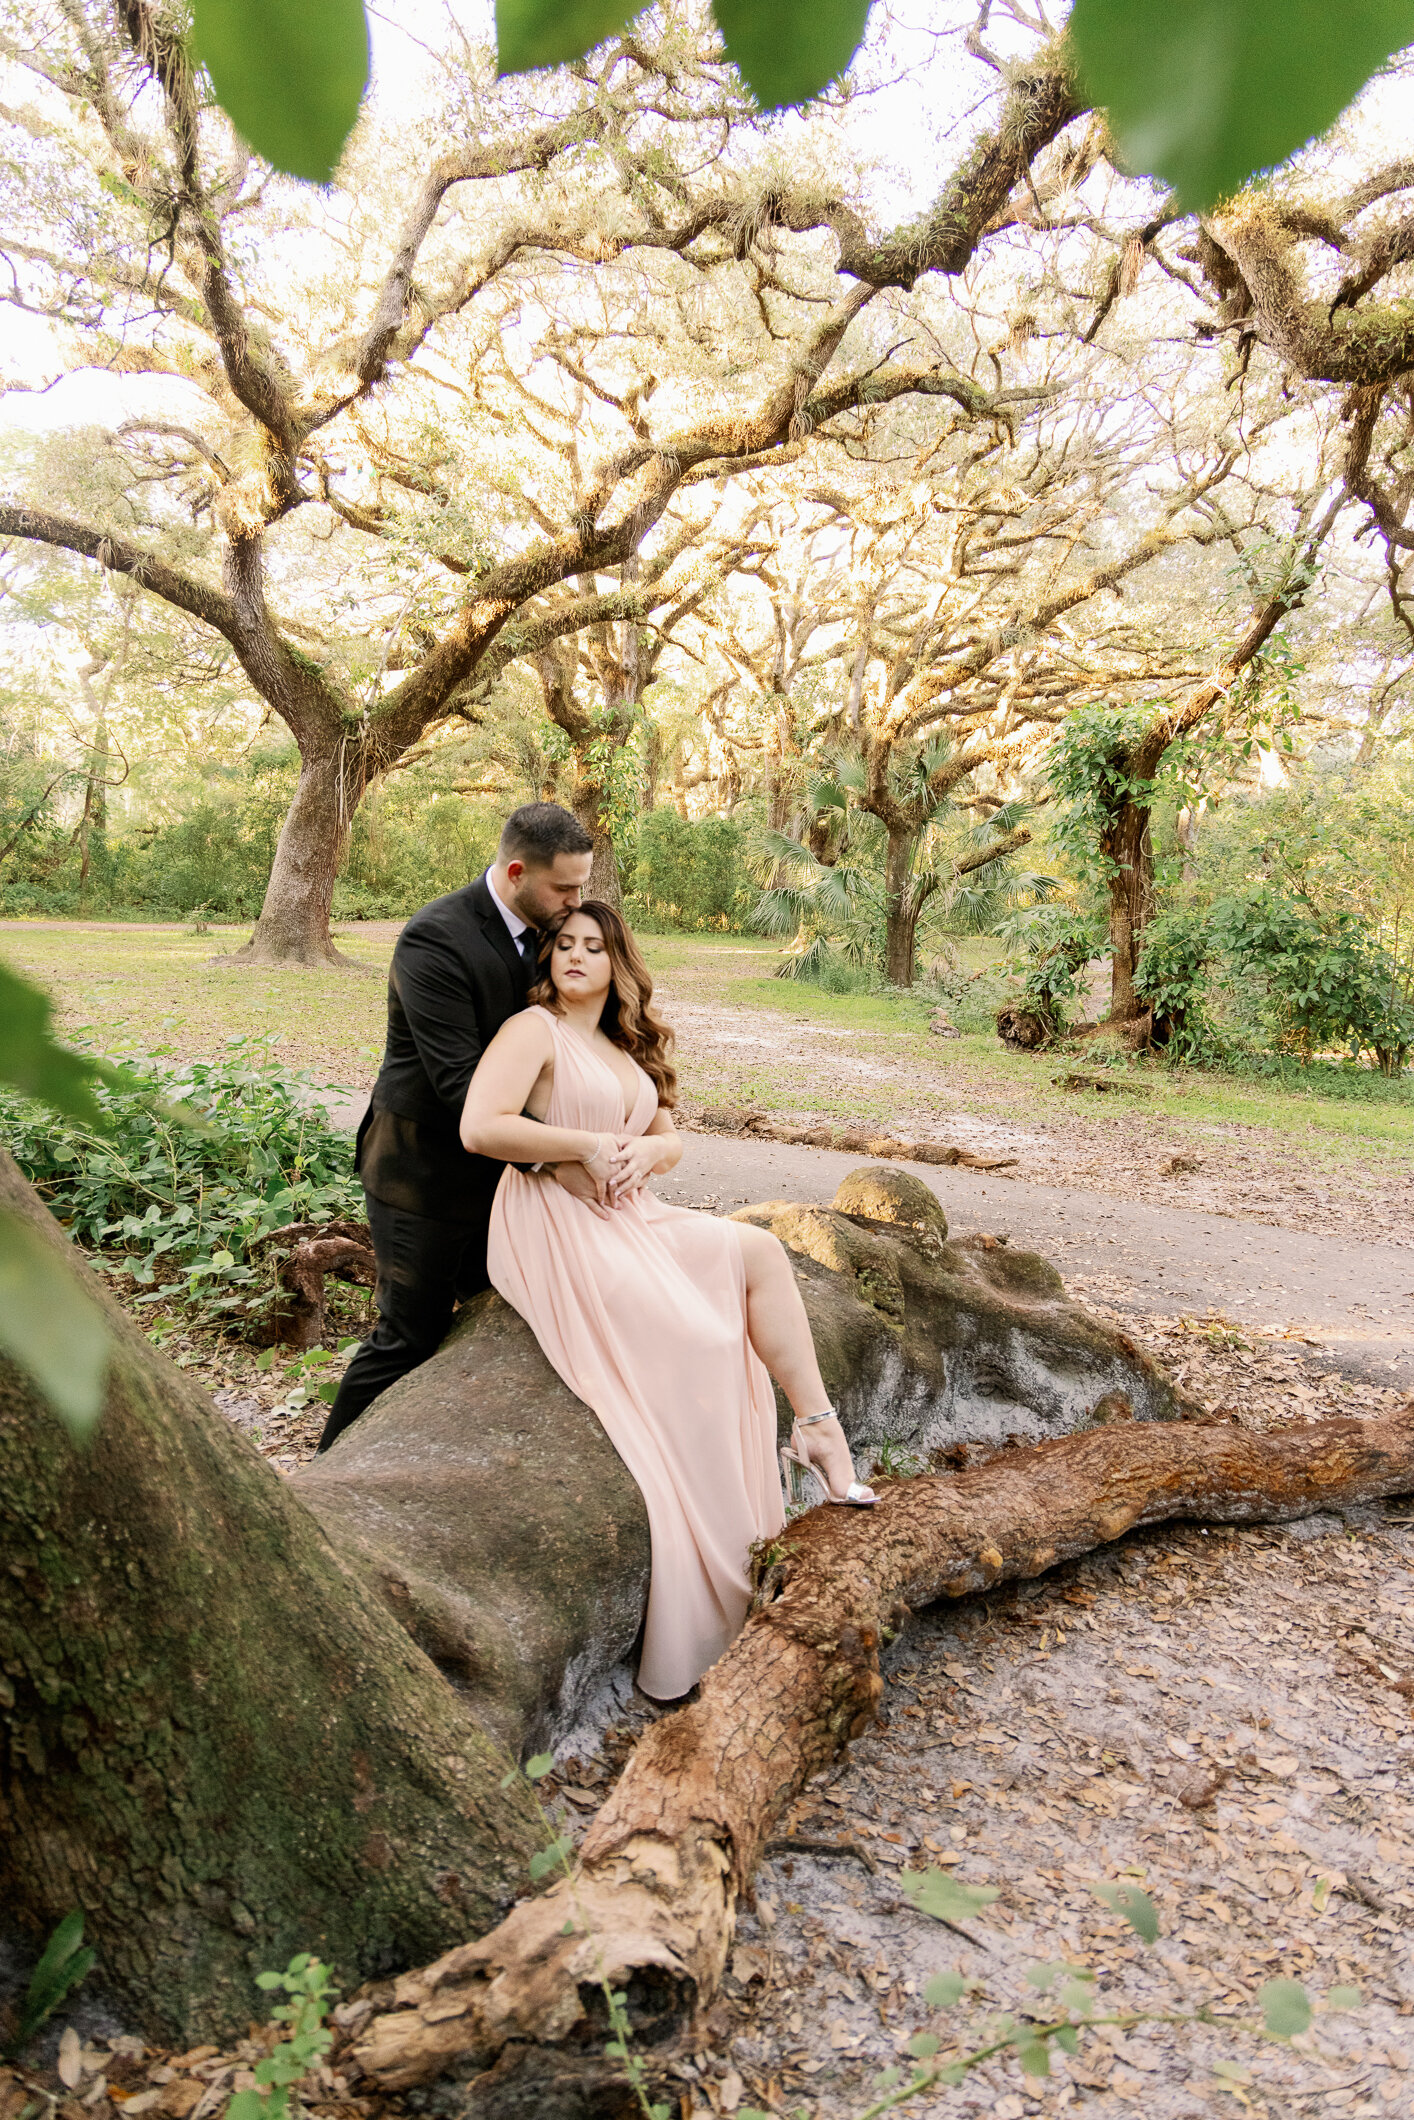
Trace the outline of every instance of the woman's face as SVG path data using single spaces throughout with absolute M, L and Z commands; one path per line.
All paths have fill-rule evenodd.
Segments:
M 606 996 L 612 983 L 611 965 L 600 926 L 591 916 L 575 911 L 567 917 L 556 934 L 550 958 L 550 971 L 553 984 L 559 994 L 567 999 L 581 1001 Z

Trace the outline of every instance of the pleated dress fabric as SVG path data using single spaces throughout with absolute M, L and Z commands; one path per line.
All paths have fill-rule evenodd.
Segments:
M 489 1280 L 526 1321 L 563 1382 L 593 1410 L 642 1492 L 651 1528 L 652 1574 L 638 1683 L 652 1697 L 669 1700 L 685 1693 L 735 1638 L 747 1615 L 749 1547 L 783 1528 L 784 1516 L 776 1453 L 776 1408 L 769 1376 L 747 1337 L 745 1270 L 738 1234 L 731 1222 L 662 1202 L 646 1189 L 614 1210 L 575 1199 L 555 1179 L 506 1168 L 494 1200 L 488 1248 Z M 622 1085 L 612 1069 L 550 1010 L 543 1010 L 554 1040 L 554 1077 L 546 1124 L 607 1134 L 643 1134 L 657 1111 L 656 1086 L 640 1068 L 633 1107 L 625 1116 Z

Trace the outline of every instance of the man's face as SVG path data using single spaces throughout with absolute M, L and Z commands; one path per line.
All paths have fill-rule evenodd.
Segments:
M 588 884 L 592 866 L 592 855 L 560 853 L 548 867 L 529 868 L 519 861 L 508 862 L 506 871 L 509 887 L 508 903 L 520 918 L 539 929 L 560 913 L 577 909 Z

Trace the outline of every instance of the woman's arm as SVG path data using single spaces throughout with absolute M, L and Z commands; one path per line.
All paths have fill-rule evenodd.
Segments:
M 642 1135 L 620 1140 L 611 1157 L 609 1192 L 611 1204 L 615 1204 L 639 1189 L 650 1175 L 663 1174 L 674 1168 L 683 1154 L 683 1145 L 675 1129 L 669 1112 L 660 1106 L 652 1122 Z
M 583 1162 L 602 1186 L 614 1147 L 613 1136 L 551 1126 L 524 1116 L 524 1107 L 553 1052 L 550 1028 L 531 1010 L 510 1018 L 489 1045 L 470 1081 L 460 1123 L 461 1144 L 470 1152 L 509 1162 Z
M 657 1157 L 650 1167 L 652 1174 L 665 1174 L 675 1168 L 683 1155 L 683 1143 L 677 1133 L 669 1110 L 660 1106 L 641 1140 L 657 1143 Z

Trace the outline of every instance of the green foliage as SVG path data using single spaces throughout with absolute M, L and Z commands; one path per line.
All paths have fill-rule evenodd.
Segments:
M 303 1952 L 292 1958 L 284 1972 L 264 1972 L 257 1976 L 257 1985 L 266 1992 L 283 1990 L 292 2000 L 271 2011 L 271 2021 L 288 2027 L 286 2035 L 255 2068 L 256 2088 L 235 2093 L 226 2109 L 227 2120 L 284 2120 L 290 2109 L 290 2090 L 302 2082 L 332 2045 L 332 2035 L 325 2024 L 331 1996 L 340 1992 L 330 1981 L 328 1968 L 317 1958 Z
M 496 34 L 499 71 L 506 74 L 548 67 L 578 59 L 624 27 L 641 9 L 622 0 L 495 0 Z
M 847 68 L 863 38 L 869 0 L 826 0 L 823 6 L 795 0 L 767 9 L 750 0 L 714 0 L 714 12 L 725 41 L 727 56 L 738 67 L 762 110 L 808 102 Z M 576 60 L 624 27 L 641 10 L 620 0 L 496 0 L 498 59 L 502 72 L 515 72 Z
M 101 1412 L 108 1355 L 108 1334 L 97 1306 L 74 1283 L 63 1262 L 40 1233 L 11 1212 L 0 1212 L 0 1348 L 32 1376 L 77 1443 L 87 1439 Z
M 106 1072 L 99 1061 L 60 1045 L 51 1034 L 52 1007 L 48 996 L 0 964 L 0 1081 L 72 1118 L 96 1124 L 101 1116 L 94 1092 L 94 1082 Z
M 33 1377 L 76 1441 L 84 1441 L 100 1414 L 109 1338 L 98 1311 L 75 1286 L 61 1259 L 18 1216 L 0 1211 L 0 1347 Z M 60 1045 L 51 1034 L 51 1001 L 39 990 L 0 965 L 0 1086 L 0 1108 L 17 1092 L 32 1105 L 92 1126 L 102 1126 L 105 1117 L 95 1089 L 97 1082 L 124 1083 L 123 1073 Z
M 1077 882 L 1088 887 L 1105 887 L 1116 869 L 1106 849 L 1105 841 L 1120 810 L 1127 804 L 1151 806 L 1159 794 L 1158 781 L 1133 775 L 1130 753 L 1154 715 L 1154 707 L 1144 705 L 1119 707 L 1097 704 L 1076 709 L 1066 720 L 1047 758 L 1047 776 L 1057 807 L 1050 823 L 1051 841 L 1064 856 Z
M 217 98 L 255 151 L 285 173 L 320 183 L 329 182 L 356 118 L 369 74 L 369 45 L 363 0 L 192 0 L 193 31 L 198 55 L 209 72 Z
M 763 5 L 761 0 L 714 0 L 714 13 L 724 36 L 728 56 L 738 67 L 761 109 L 769 110 L 807 102 L 847 69 L 864 36 L 870 0 L 775 0 L 775 4 Z
M 744 827 L 734 818 L 710 817 L 695 822 L 683 818 L 671 806 L 661 806 L 644 816 L 638 826 L 632 892 L 626 908 L 630 917 L 649 927 L 696 931 L 740 928 L 745 918 L 749 895 L 743 874 Z
M 1241 970 L 1264 982 L 1288 1047 L 1306 1059 L 1318 1048 L 1347 1043 L 1353 1057 L 1370 1050 L 1385 1076 L 1398 1075 L 1414 1042 L 1414 1008 L 1407 978 L 1390 955 L 1371 942 L 1356 915 L 1338 908 L 1323 912 L 1296 894 L 1259 885 L 1219 901 L 1210 915 L 1211 936 Z
M 1069 22 L 1085 92 L 1107 111 L 1128 166 L 1172 184 L 1184 209 L 1205 210 L 1240 189 L 1254 172 L 1273 168 L 1330 125 L 1384 61 L 1414 40 L 1414 7 L 1409 0 L 1351 0 L 1336 8 L 1326 0 L 1189 0 L 1178 8 L 1164 0 L 1076 0 Z
M 1218 716 L 1165 746 L 1152 776 L 1135 772 L 1134 752 L 1165 706 L 1161 701 L 1114 707 L 1100 702 L 1074 710 L 1067 718 L 1047 757 L 1046 772 L 1056 806 L 1049 820 L 1049 836 L 1079 885 L 1104 891 L 1119 870 L 1111 840 L 1126 808 L 1146 810 L 1195 804 L 1207 790 L 1252 767 L 1262 749 L 1292 749 L 1291 725 L 1296 717 L 1295 678 L 1300 668 L 1279 636 L 1251 663 Z M 1289 588 L 1297 583 L 1290 555 L 1283 546 L 1261 570 L 1263 578 L 1278 578 L 1284 565 Z M 1172 851 L 1155 850 L 1155 880 L 1161 886 L 1176 879 L 1178 864 Z
M 152 1292 L 137 1301 L 181 1300 L 211 1315 L 251 1317 L 274 1300 L 273 1264 L 260 1241 L 285 1223 L 360 1214 L 362 1197 L 352 1175 L 349 1140 L 331 1126 L 307 1077 L 284 1072 L 245 1039 L 236 1039 L 220 1061 L 165 1066 L 153 1060 L 134 1068 L 123 1086 L 98 1088 L 104 1131 L 77 1122 L 59 1126 L 35 1103 L 0 1091 L 0 1140 L 77 1241 L 106 1255 Z
M 78 1908 L 64 1917 L 51 1936 L 28 1984 L 13 2038 L 3 2052 L 6 2059 L 16 2059 L 67 1996 L 84 1981 L 97 1959 L 94 1949 L 83 1947 L 84 1915 Z
M 1098 1898 L 1126 1921 L 1146 1944 L 1156 1943 L 1160 1930 L 1157 1910 L 1150 1898 L 1136 1885 L 1126 1883 L 1119 1885 L 1096 1885 L 1092 1888 Z
M 161 918 L 195 914 L 207 919 L 254 920 L 263 901 L 279 833 L 293 789 L 293 760 L 284 745 L 252 764 L 243 776 L 216 774 L 184 803 L 181 815 L 158 826 L 110 832 L 91 866 L 89 894 L 80 900 L 77 850 L 66 835 L 57 850 L 42 838 L 25 843 L 0 878 L 0 906 L 6 914 L 116 913 Z M 468 801 L 415 771 L 370 794 L 355 816 L 348 852 L 333 893 L 334 918 L 403 918 L 430 900 L 469 882 L 493 856 L 501 809 Z
M 790 938 L 790 949 L 777 970 L 777 977 L 811 981 L 833 991 L 849 991 L 883 978 L 888 968 L 890 926 L 899 924 L 915 941 L 925 920 L 934 938 L 992 932 L 1019 906 L 1045 901 L 1057 887 L 1054 878 L 1021 870 L 1005 847 L 1026 812 L 1022 802 L 1011 802 L 974 823 L 966 812 L 970 783 L 965 779 L 942 791 L 952 750 L 946 738 L 897 751 L 890 773 L 890 790 L 913 821 L 906 846 L 906 873 L 901 881 L 889 871 L 888 838 L 880 820 L 859 805 L 865 779 L 861 761 L 845 750 L 827 754 L 823 770 L 808 777 L 804 790 L 810 844 L 779 831 L 758 829 L 748 843 L 748 863 L 760 887 L 750 921 L 761 932 Z
M 953 1923 L 968 1919 L 1000 1896 L 995 1889 L 966 1886 L 946 1871 L 934 1867 L 921 1872 L 901 1871 L 900 1888 L 917 1910 L 942 1922 Z
M 762 885 L 749 916 L 756 931 L 790 941 L 792 946 L 775 973 L 778 977 L 826 982 L 830 967 L 842 964 L 866 975 L 877 972 L 883 963 L 886 906 L 876 834 L 866 828 L 830 862 L 822 861 L 809 847 L 779 831 L 761 830 L 750 846 L 751 865 Z
M 1373 939 L 1401 962 L 1414 963 L 1414 765 L 1397 755 L 1376 766 L 1323 766 L 1315 762 L 1295 770 L 1289 784 L 1248 796 L 1235 793 L 1203 817 L 1194 850 L 1195 890 L 1204 904 L 1248 885 L 1279 880 L 1323 915 L 1343 909 L 1357 916 Z
M 1145 930 L 1135 974 L 1135 990 L 1153 1012 L 1155 1041 L 1175 1060 L 1198 1062 L 1213 1057 L 1217 1046 L 1216 1029 L 1207 1003 L 1208 969 L 1214 945 L 1207 920 L 1194 910 L 1175 910 L 1159 915 Z
M 1013 950 L 1008 969 L 1021 976 L 1024 1003 L 1040 1017 L 1053 1037 L 1060 1035 L 1070 1022 L 1073 1005 L 1085 988 L 1085 970 L 1102 946 L 1094 916 L 1065 904 L 1044 904 L 1015 912 L 1000 928 L 1003 938 Z
M 1266 2030 L 1275 2037 L 1290 2038 L 1306 2031 L 1312 2020 L 1311 2004 L 1303 1986 L 1288 1978 L 1277 1978 L 1265 1982 L 1259 1992 L 1258 1998 Z

